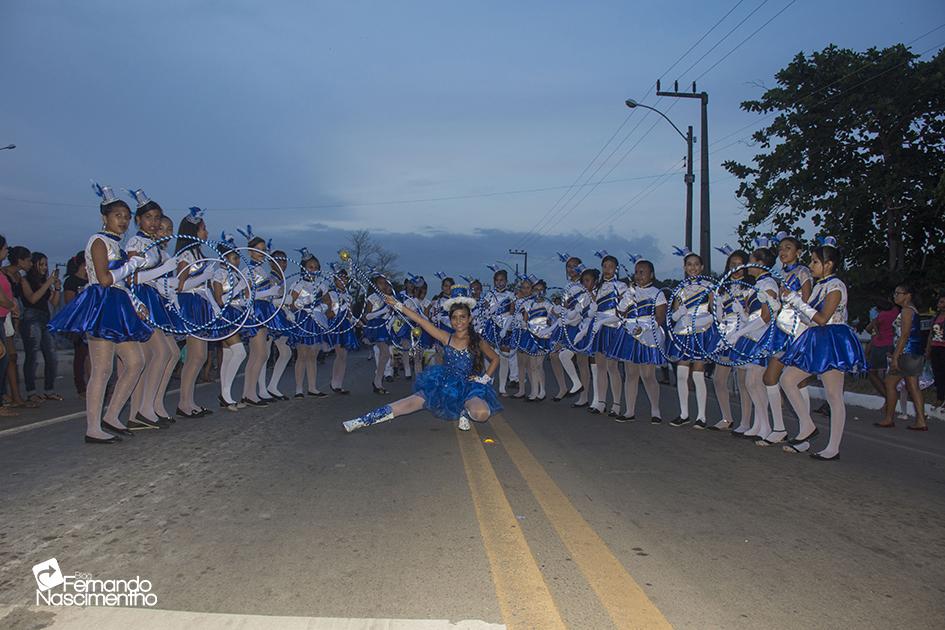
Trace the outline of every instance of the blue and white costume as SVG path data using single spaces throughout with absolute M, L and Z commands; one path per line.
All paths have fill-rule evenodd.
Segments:
M 710 353 L 714 351 L 718 342 L 713 320 L 709 310 L 709 294 L 713 287 L 709 281 L 704 279 L 691 280 L 687 279 L 683 288 L 677 293 L 671 316 L 673 328 L 673 335 L 668 350 L 668 355 L 679 361 L 705 361 Z
M 304 271 L 292 287 L 290 293 L 295 297 L 291 305 L 298 331 L 292 336 L 292 343 L 306 345 L 318 345 L 322 343 L 322 338 L 328 323 L 325 313 L 328 307 L 321 298 L 328 290 L 327 283 L 319 276 L 314 276 Z
M 595 319 L 592 329 L 594 339 L 591 351 L 601 353 L 611 359 L 625 360 L 620 354 L 619 344 L 622 321 L 618 314 L 618 306 L 628 289 L 626 284 L 615 276 L 609 279 L 603 278 L 596 292 L 596 308 Z
M 515 300 L 514 294 L 506 288 L 500 291 L 493 288 L 484 296 L 484 314 L 486 318 L 484 324 L 482 335 L 494 348 L 509 344 L 508 333 L 511 322 L 510 310 Z
M 86 245 L 85 254 L 87 262 L 88 285 L 77 297 L 52 318 L 47 326 L 50 331 L 56 332 L 82 334 L 118 343 L 130 341 L 141 342 L 147 341 L 152 333 L 151 327 L 139 318 L 132 301 L 124 279 L 146 261 L 139 257 L 130 260 L 120 245 L 120 236 L 107 232 L 100 232 L 91 236 Z M 92 254 L 92 245 L 100 240 L 106 247 L 109 270 L 118 281 L 107 287 L 103 286 L 96 274 Z
M 779 356 L 791 341 L 801 321 L 800 317 L 794 308 L 787 304 L 783 304 L 776 321 L 776 327 L 772 335 L 771 348 L 776 352 L 775 356 Z M 813 279 L 809 268 L 799 263 L 783 266 L 783 285 L 791 291 L 800 292 L 802 287 L 806 283 L 813 285 Z
M 378 293 L 373 293 L 367 297 L 367 303 L 370 304 L 370 312 L 366 312 L 364 316 L 365 323 L 364 333 L 366 338 L 372 343 L 390 343 L 392 338 L 389 327 L 392 317 L 392 310 L 386 303 L 382 295 Z
M 666 297 L 661 289 L 650 284 L 644 287 L 630 286 L 618 304 L 618 311 L 626 314 L 615 347 L 614 354 L 622 360 L 637 364 L 665 365 L 665 334 L 655 315 L 656 307 L 668 304 Z
M 591 331 L 597 311 L 597 302 L 591 292 L 582 288 L 582 291 L 572 296 L 563 318 L 564 327 L 563 332 L 563 344 L 576 353 L 590 355 L 594 353 L 593 347 L 594 337 Z
M 417 376 L 414 386 L 414 392 L 424 397 L 424 407 L 440 418 L 446 420 L 458 420 L 466 402 L 475 398 L 482 399 L 488 406 L 491 414 L 501 411 L 502 407 L 492 386 L 474 380 L 472 355 L 468 349 L 458 350 L 448 343 L 444 347 L 443 364 L 430 367 Z
M 137 283 L 133 285 L 132 291 L 137 300 L 147 307 L 150 320 L 163 330 L 176 331 L 186 328 L 178 314 L 176 295 L 176 261 L 169 256 L 163 248 L 153 245 L 155 241 L 147 234 L 139 230 L 135 235 L 129 238 L 125 246 L 125 251 L 144 253 L 145 265 L 137 273 Z M 176 306 L 171 307 L 171 299 Z
M 809 300 L 805 305 L 797 292 L 789 295 L 784 301 L 792 304 L 801 315 L 807 328 L 790 343 L 781 360 L 787 366 L 792 366 L 811 374 L 821 374 L 830 370 L 855 373 L 867 369 L 863 348 L 855 332 L 847 323 L 847 290 L 845 284 L 835 276 L 829 276 L 818 281 L 814 286 Z M 840 292 L 840 302 L 826 325 L 819 325 L 813 322 L 812 318 L 822 307 L 828 295 L 834 292 Z
M 558 326 L 558 322 L 551 312 L 553 304 L 543 296 L 533 296 L 523 300 L 516 305 L 523 317 L 523 327 L 518 336 L 518 349 L 531 355 L 542 355 L 550 352 Z
M 326 293 L 331 304 L 330 310 L 333 314 L 328 323 L 328 328 L 322 339 L 331 347 L 340 346 L 349 350 L 356 350 L 360 347 L 354 327 L 351 311 L 351 296 L 346 292 L 339 291 L 335 288 Z
M 761 366 L 766 366 L 774 348 L 773 339 L 776 328 L 774 323 L 781 306 L 779 298 L 780 287 L 777 281 L 768 271 L 756 277 L 754 291 L 749 295 L 745 321 L 737 330 L 738 337 L 730 356 L 737 362 L 747 362 Z M 771 321 L 765 323 L 762 314 L 764 304 L 769 307 Z
M 220 310 L 206 284 L 212 277 L 217 268 L 213 261 L 205 260 L 197 244 L 187 247 L 179 252 L 175 258 L 188 264 L 188 276 L 184 283 L 183 289 L 178 292 L 177 298 L 180 309 L 179 315 L 189 333 L 200 335 L 206 334 L 209 325 L 217 323 L 213 321 Z

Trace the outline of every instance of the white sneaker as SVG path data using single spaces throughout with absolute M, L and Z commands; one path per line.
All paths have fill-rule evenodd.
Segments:
M 458 426 L 459 430 L 464 431 L 469 431 L 471 427 L 469 418 L 467 417 L 465 413 L 462 413 L 460 417 L 458 422 Z

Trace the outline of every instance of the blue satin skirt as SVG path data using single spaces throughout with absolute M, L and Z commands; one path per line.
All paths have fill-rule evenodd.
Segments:
M 153 286 L 145 284 L 138 284 L 133 289 L 135 296 L 148 308 L 150 320 L 157 324 L 159 328 L 166 330 L 170 329 L 174 334 L 187 328 L 176 311 Z
M 479 398 L 487 404 L 492 414 L 503 410 L 494 389 L 490 386 L 469 380 L 465 375 L 440 365 L 425 368 L 415 379 L 413 391 L 417 394 L 424 396 L 424 407 L 440 418 L 446 420 L 458 420 L 467 400 Z
M 364 330 L 365 337 L 372 343 L 390 343 L 391 339 L 391 335 L 387 327 L 385 317 L 379 317 L 373 320 L 369 320 Z
M 214 310 L 208 301 L 201 296 L 195 293 L 184 292 L 178 294 L 177 299 L 180 309 L 180 316 L 183 321 L 182 327 L 185 331 L 189 329 L 195 334 L 203 336 L 208 336 L 210 324 L 225 323 L 220 320 L 214 322 L 215 318 Z
M 730 362 L 758 365 L 763 367 L 767 366 L 770 355 L 770 349 L 773 347 L 769 338 L 772 334 L 769 329 L 760 339 L 756 341 L 744 336 L 738 339 L 734 345 L 734 350 L 729 350 L 728 354 Z
M 151 327 L 139 318 L 132 304 L 130 296 L 123 290 L 113 286 L 105 287 L 99 284 L 89 284 L 46 325 L 51 332 L 70 333 L 89 336 L 119 343 L 130 341 L 143 342 L 147 341 L 153 333 Z
M 663 365 L 667 362 L 659 346 L 650 347 L 636 339 L 626 327 L 622 326 L 619 330 L 619 334 L 612 350 L 613 354 L 612 358 L 636 364 L 647 365 Z
M 688 335 L 673 334 L 670 341 L 667 354 L 678 361 L 711 361 L 709 355 L 715 350 L 718 343 L 718 333 L 715 327 L 711 327 L 705 331 Z
M 326 344 L 330 347 L 342 346 L 350 351 L 357 350 L 360 346 L 355 329 L 351 322 L 347 318 L 347 312 L 345 311 L 334 316 L 329 322 L 329 327 L 322 337 Z
M 852 328 L 846 324 L 832 324 L 823 326 L 812 326 L 799 336 L 787 349 L 781 360 L 787 366 L 793 366 L 810 374 L 821 374 L 830 370 L 855 373 L 867 371 L 867 365 L 862 345 Z

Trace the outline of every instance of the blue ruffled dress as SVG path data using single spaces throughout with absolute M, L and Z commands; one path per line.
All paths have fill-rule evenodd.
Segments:
M 440 418 L 446 420 L 458 420 L 467 401 L 474 398 L 482 399 L 488 406 L 491 414 L 501 411 L 502 407 L 494 390 L 491 386 L 471 380 L 473 363 L 471 354 L 468 349 L 458 350 L 448 343 L 444 347 L 443 364 L 427 368 L 417 376 L 414 385 L 414 393 L 422 395 L 424 399 L 424 407 Z
M 146 342 L 152 334 L 152 328 L 138 316 L 129 294 L 122 288 L 115 286 L 103 287 L 94 277 L 94 271 L 91 266 L 91 245 L 96 240 L 101 240 L 105 243 L 109 256 L 108 267 L 110 271 L 120 268 L 128 259 L 126 252 L 120 248 L 118 237 L 108 233 L 100 233 L 92 236 L 86 247 L 86 258 L 89 262 L 90 274 L 89 284 L 46 325 L 51 332 L 71 333 L 99 338 L 118 343 L 130 341 Z

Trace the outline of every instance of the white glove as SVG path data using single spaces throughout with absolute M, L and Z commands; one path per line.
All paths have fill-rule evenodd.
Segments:
M 733 312 L 737 315 L 740 320 L 746 317 L 746 313 L 745 309 L 743 305 L 739 299 L 736 298 L 732 300 L 732 308 Z
M 750 319 L 743 325 L 737 328 L 731 336 L 730 341 L 733 345 L 740 337 L 747 336 L 754 338 L 755 333 L 764 330 L 767 324 L 760 315 Z
M 255 295 L 256 299 L 263 299 L 280 295 L 283 293 L 283 287 L 281 284 L 277 284 L 266 289 L 261 291 L 257 291 Z
M 795 309 L 812 325 L 819 325 L 813 320 L 814 316 L 818 313 L 817 309 L 810 305 L 802 302 L 799 306 L 795 306 Z
M 772 315 L 776 315 L 780 310 L 782 306 L 780 300 L 766 291 L 758 291 L 758 300 L 763 304 L 767 305 Z
M 783 298 L 784 303 L 788 304 L 796 309 L 801 310 L 798 308 L 802 305 L 806 304 L 803 299 L 802 295 L 798 292 L 794 291 L 789 291 Z
M 214 271 L 211 266 L 198 274 L 187 278 L 184 283 L 183 290 L 186 291 L 190 291 L 199 287 L 212 278 Z
M 593 331 L 596 334 L 600 330 L 602 326 L 616 323 L 620 321 L 620 318 L 615 315 L 598 314 L 595 318 L 594 322 Z
M 132 257 L 126 262 L 116 269 L 110 271 L 114 283 L 119 283 L 146 264 L 145 258 L 138 256 Z
M 678 308 L 672 312 L 672 315 L 671 315 L 673 322 L 677 322 L 681 320 L 685 317 L 689 315 L 689 310 L 684 304 L 680 304 Z
M 470 379 L 478 383 L 487 385 L 493 383 L 493 378 L 486 374 L 482 374 L 482 375 L 474 377 Z
M 162 276 L 176 268 L 177 260 L 173 258 L 170 258 L 159 266 L 138 272 L 138 281 L 143 283 L 151 281 Z

